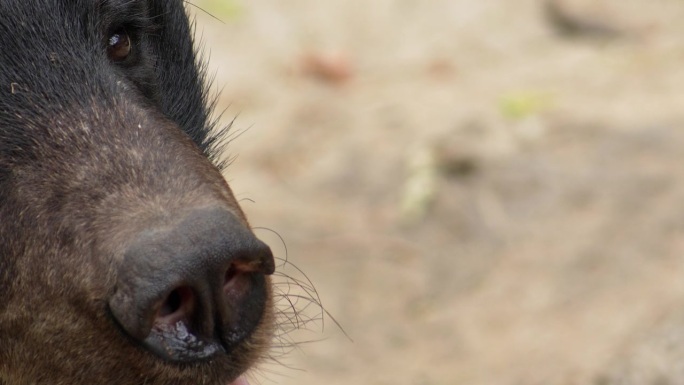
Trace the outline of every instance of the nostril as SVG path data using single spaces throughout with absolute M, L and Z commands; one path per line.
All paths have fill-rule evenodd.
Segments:
M 194 292 L 190 287 L 182 286 L 171 291 L 163 301 L 157 313 L 154 323 L 157 324 L 161 323 L 172 325 L 179 321 L 189 321 L 196 307 L 196 301 Z
M 237 275 L 238 271 L 235 265 L 233 264 L 232 263 L 230 267 L 228 270 L 225 275 L 224 282 L 226 284 L 233 280 L 233 278 Z
M 223 289 L 226 295 L 234 299 L 238 299 L 247 294 L 250 288 L 250 274 L 253 272 L 249 265 L 238 262 L 234 262 L 226 272 L 225 275 Z
M 214 320 L 209 314 L 211 305 L 206 297 L 206 293 L 201 290 L 202 285 L 198 286 L 181 286 L 172 290 L 158 303 L 153 313 L 154 317 L 150 332 L 143 340 L 145 346 L 160 356 L 179 362 L 188 361 L 194 361 L 210 357 L 224 350 L 220 342 L 214 336 Z
M 167 316 L 175 312 L 180 309 L 181 303 L 181 295 L 178 290 L 175 290 L 170 293 L 168 297 L 164 302 L 159 312 L 159 316 L 162 317 Z

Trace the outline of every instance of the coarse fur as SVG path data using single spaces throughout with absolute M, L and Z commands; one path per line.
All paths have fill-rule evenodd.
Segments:
M 135 235 L 151 223 L 170 221 L 190 208 L 219 203 L 249 226 L 219 169 L 202 68 L 193 47 L 191 29 L 182 0 L 2 0 L 0 4 L 0 225 L 0 385 L 48 384 L 53 385 L 117 384 L 122 385 L 226 385 L 266 355 L 275 324 L 270 289 L 266 309 L 252 335 L 229 353 L 206 362 L 187 364 L 168 363 L 151 354 L 125 335 L 113 319 L 106 302 L 112 296 L 125 249 Z M 123 29 L 132 39 L 131 55 L 117 63 L 107 55 L 108 37 Z

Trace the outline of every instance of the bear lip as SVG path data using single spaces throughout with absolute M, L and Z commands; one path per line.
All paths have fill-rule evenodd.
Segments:
M 249 385 L 249 384 L 245 378 L 241 376 L 231 383 L 227 384 L 228 385 Z

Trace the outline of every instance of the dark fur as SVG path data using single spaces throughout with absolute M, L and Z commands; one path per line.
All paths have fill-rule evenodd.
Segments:
M 124 248 L 134 233 L 159 216 L 171 216 L 204 202 L 221 202 L 248 224 L 218 169 L 209 159 L 215 158 L 203 73 L 197 62 L 189 25 L 181 0 L 1 0 L 0 5 L 0 385 L 45 384 L 57 385 L 102 384 L 225 385 L 263 356 L 271 338 L 273 319 L 270 303 L 254 335 L 227 356 L 201 364 L 179 365 L 163 362 L 132 342 L 117 327 L 107 309 Z M 133 55 L 123 63 L 113 63 L 106 54 L 107 37 L 117 28 L 123 27 L 134 39 Z

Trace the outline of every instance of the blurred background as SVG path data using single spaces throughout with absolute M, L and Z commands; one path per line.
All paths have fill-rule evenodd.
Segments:
M 225 124 L 236 118 L 227 156 L 236 158 L 225 174 L 260 237 L 305 273 L 306 278 L 288 263 L 280 268 L 285 275 L 312 282 L 325 309 L 341 326 L 302 299 L 298 304 L 300 325 L 289 323 L 284 329 L 301 328 L 281 337 L 305 343 L 252 373 L 252 384 L 563 385 L 663 385 L 684 383 L 684 4 L 679 0 L 287 0 L 193 0 L 187 7 L 197 19 L 197 36 L 204 44 Z M 307 294 L 281 278 L 280 291 Z M 285 315 L 293 315 L 286 300 L 279 301 Z

